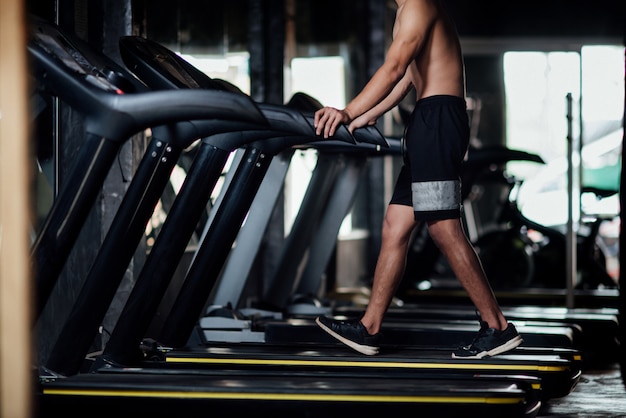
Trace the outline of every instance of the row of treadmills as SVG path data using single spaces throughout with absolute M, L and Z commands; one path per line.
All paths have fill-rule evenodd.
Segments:
M 40 316 L 120 146 L 136 133 L 151 127 L 152 137 L 67 320 L 45 363 L 37 366 L 37 416 L 110 416 L 114 414 L 187 417 L 220 413 L 236 416 L 337 416 L 356 413 L 456 417 L 534 417 L 549 399 L 567 396 L 576 386 L 583 371 L 587 343 L 613 350 L 616 321 L 615 312 L 522 307 L 505 311 L 526 340 L 522 346 L 508 354 L 480 360 L 451 359 L 451 349 L 471 339 L 479 328 L 472 308 L 452 305 L 392 308 L 388 314 L 380 356 L 365 357 L 337 344 L 313 324 L 316 315 L 358 315 L 358 307 L 344 304 L 336 307 L 302 297 L 318 287 L 343 216 L 350 210 L 359 176 L 371 157 L 400 153 L 400 142 L 383 137 L 374 126 L 351 134 L 344 128 L 330 141 L 315 136 L 312 124 L 314 111 L 321 106 L 314 98 L 298 93 L 285 105 L 259 104 L 228 83 L 210 78 L 162 45 L 140 37 L 123 37 L 119 43 L 125 69 L 51 23 L 33 16 L 28 51 L 40 93 L 56 96 L 85 116 L 85 137 L 74 167 L 58 195 L 31 251 L 36 279 L 36 313 Z M 319 159 L 276 271 L 265 295 L 275 310 L 236 309 L 294 151 L 315 148 Z M 196 154 L 182 185 L 102 353 L 92 356 L 88 351 L 177 161 L 185 149 L 201 137 Z M 198 248 L 158 336 L 145 335 L 179 262 L 231 154 L 236 156 L 205 227 Z

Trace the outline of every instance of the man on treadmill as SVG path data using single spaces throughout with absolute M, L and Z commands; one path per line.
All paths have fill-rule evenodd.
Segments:
M 316 134 L 327 138 L 332 136 L 341 123 L 348 125 L 350 131 L 376 122 L 379 117 L 399 103 L 411 89 L 415 89 L 417 102 L 405 129 L 406 156 L 383 222 L 381 248 L 375 271 L 369 304 L 360 319 L 342 321 L 320 316 L 315 321 L 325 331 L 346 345 L 365 355 L 378 355 L 383 318 L 403 276 L 411 232 L 418 223 L 426 222 L 430 235 L 447 259 L 454 273 L 468 294 L 479 314 L 480 330 L 470 345 L 460 347 L 451 354 L 455 358 L 481 358 L 506 352 L 520 345 L 523 341 L 512 323 L 508 323 L 500 308 L 477 255 L 462 227 L 460 169 L 469 144 L 469 123 L 465 99 L 465 79 L 462 53 L 456 27 L 447 14 L 441 0 L 396 0 L 397 8 L 393 32 L 393 39 L 384 62 L 364 88 L 343 110 L 326 106 L 315 113 Z

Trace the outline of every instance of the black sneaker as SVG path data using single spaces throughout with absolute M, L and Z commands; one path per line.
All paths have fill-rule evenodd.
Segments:
M 319 327 L 341 342 L 361 353 L 367 355 L 376 355 L 379 351 L 379 342 L 381 337 L 381 333 L 370 335 L 361 322 L 357 319 L 346 321 L 340 321 L 325 317 L 319 317 L 315 320 Z
M 481 321 L 480 323 L 481 327 L 478 334 L 470 345 L 461 347 L 452 353 L 452 358 L 474 359 L 478 359 L 504 353 L 513 349 L 520 345 L 524 341 L 518 333 L 514 325 L 509 323 L 506 329 L 501 331 L 493 328 L 489 328 L 487 322 Z

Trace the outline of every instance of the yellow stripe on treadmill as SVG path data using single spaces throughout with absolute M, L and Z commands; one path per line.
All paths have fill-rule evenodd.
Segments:
M 516 364 L 511 365 L 499 364 L 475 364 L 453 363 L 414 363 L 392 362 L 366 362 L 344 361 L 306 360 L 299 360 L 243 359 L 200 358 L 183 357 L 174 358 L 168 357 L 165 362 L 172 363 L 222 364 L 258 365 L 307 366 L 359 367 L 381 367 L 405 369 L 470 369 L 493 370 L 533 370 L 551 372 L 557 372 L 569 370 L 569 365 L 555 366 L 526 365 Z
M 426 396 L 403 396 L 359 395 L 315 394 L 255 393 L 245 393 L 231 392 L 227 393 L 184 391 L 137 391 L 103 390 L 57 389 L 43 388 L 43 395 L 49 395 L 106 397 L 163 398 L 198 399 L 223 399 L 248 400 L 307 401 L 359 402 L 415 403 L 460 403 L 483 404 L 514 404 L 526 402 L 523 396 L 493 398 L 487 397 L 456 397 L 446 396 L 442 397 Z

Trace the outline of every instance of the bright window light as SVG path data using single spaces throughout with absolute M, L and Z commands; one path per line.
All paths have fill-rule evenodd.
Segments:
M 343 58 L 338 56 L 324 57 L 296 58 L 291 61 L 291 65 L 286 75 L 285 102 L 293 95 L 298 92 L 305 93 L 325 105 L 341 108 L 345 107 L 346 99 L 345 76 L 345 62 Z M 285 187 L 285 231 L 288 233 L 296 217 L 316 163 L 316 153 L 312 150 L 305 152 L 299 152 L 295 154 L 290 165 Z M 349 214 L 342 225 L 342 231 L 351 228 L 351 219 Z
M 589 181 L 600 182 L 605 185 L 617 182 L 615 173 L 621 168 L 621 138 L 623 134 L 624 91 L 624 46 L 584 46 L 580 52 L 508 52 L 504 54 L 504 72 L 506 103 L 507 146 L 539 154 L 546 162 L 545 166 L 539 167 L 532 163 L 508 163 L 507 172 L 525 181 L 518 196 L 518 202 L 526 216 L 545 225 L 563 225 L 567 219 L 567 144 L 568 122 L 566 118 L 566 94 L 571 93 L 573 98 L 572 111 L 572 136 L 577 145 L 582 140 L 581 155 L 574 155 L 574 164 L 582 163 L 582 177 L 580 181 L 583 186 Z M 605 201 L 602 211 L 619 212 L 618 201 Z M 581 116 L 583 130 L 580 134 Z

